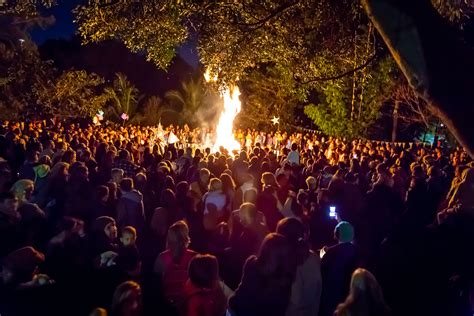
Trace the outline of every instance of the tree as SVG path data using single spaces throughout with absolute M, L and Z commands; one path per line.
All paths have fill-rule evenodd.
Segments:
M 104 83 L 104 79 L 94 73 L 88 73 L 83 70 L 71 70 L 62 73 L 49 87 L 45 87 L 41 90 L 37 90 L 39 101 L 47 112 L 57 115 L 88 117 L 94 116 L 100 110 L 104 108 L 107 100 L 107 95 L 103 94 L 102 87 Z
M 328 82 L 319 89 L 318 88 L 320 102 L 316 105 L 311 104 L 305 107 L 305 112 L 320 128 L 325 133 L 329 135 L 349 138 L 367 136 L 368 129 L 376 120 L 379 116 L 383 103 L 389 96 L 393 88 L 393 83 L 392 79 L 393 73 L 396 69 L 390 57 L 385 59 L 377 63 L 368 70 L 371 75 L 364 80 L 357 88 L 354 95 L 353 90 L 353 78 L 347 77 Z M 356 100 L 358 105 L 353 105 Z
M 242 110 L 238 117 L 241 124 L 254 127 L 271 125 L 270 119 L 274 116 L 279 117 L 281 125 L 294 123 L 294 111 L 297 106 L 306 102 L 307 97 L 305 89 L 298 89 L 296 81 L 290 76 L 283 74 L 284 70 L 270 64 L 253 68 L 240 82 L 243 103 Z
M 97 1 L 90 1 L 88 5 L 79 6 L 75 11 L 76 15 L 76 21 L 79 25 L 79 32 L 82 36 L 84 43 L 95 42 L 111 39 L 120 39 L 132 52 L 146 52 L 147 60 L 153 60 L 162 70 L 169 66 L 175 54 L 176 48 L 185 41 L 188 35 L 188 31 L 184 23 L 190 12 L 188 1 L 171 1 L 163 0 L 159 1 L 149 0 L 141 1 L 127 0 L 125 1 L 111 1 L 111 5 L 104 5 Z
M 458 30 L 451 25 L 442 17 L 429 0 L 410 1 L 406 0 L 395 1 L 385 0 L 362 0 L 368 15 L 389 48 L 392 55 L 411 85 L 417 92 L 430 106 L 432 112 L 441 119 L 472 157 L 474 157 L 474 126 L 468 118 L 474 116 L 474 95 L 472 87 L 474 86 L 474 51 L 465 42 Z M 452 0 L 448 3 L 453 4 L 456 0 Z M 448 13 L 453 11 L 448 8 Z
M 191 79 L 188 81 L 181 83 L 181 89 L 168 91 L 165 95 L 165 97 L 174 110 L 181 112 L 181 115 L 184 122 L 194 125 L 199 122 L 202 117 L 199 113 L 207 107 L 210 108 L 211 104 L 210 100 L 211 94 L 204 84 L 203 79 L 200 78 L 196 79 Z
M 149 97 L 148 97 L 142 105 L 140 112 L 136 116 L 135 121 L 141 124 L 147 126 L 156 125 L 160 122 L 162 114 L 168 111 L 174 111 L 166 108 L 163 103 L 160 97 L 154 95 Z
M 50 87 L 55 76 L 55 70 L 50 61 L 45 61 L 41 60 L 36 44 L 32 42 L 28 34 L 28 29 L 37 24 L 18 17 L 0 16 L 0 116 L 4 118 L 13 119 L 19 119 L 27 117 L 37 117 L 46 111 L 39 102 L 39 95 L 44 91 Z
M 128 122 L 133 122 L 137 119 L 135 117 L 137 113 L 138 97 L 139 92 L 137 88 L 130 83 L 125 75 L 121 73 L 117 73 L 112 85 L 104 89 L 105 95 L 109 101 L 110 105 L 109 109 L 112 117 L 118 121 L 122 121 L 121 117 L 124 112 L 129 118 Z
M 362 0 L 365 12 L 361 9 L 358 2 L 346 0 L 315 1 L 309 0 L 265 1 L 227 1 L 223 0 L 205 1 L 159 1 L 145 0 L 138 2 L 129 0 L 102 9 L 91 5 L 81 7 L 78 12 L 81 33 L 86 41 L 113 37 L 121 39 L 130 46 L 147 50 L 149 58 L 164 67 L 171 50 L 183 41 L 183 35 L 171 39 L 161 39 L 159 32 L 184 35 L 190 27 L 198 33 L 201 59 L 224 82 L 234 82 L 245 70 L 261 63 L 274 62 L 289 70 L 296 79 L 309 88 L 314 84 L 325 80 L 342 78 L 364 68 L 375 60 L 376 54 L 364 59 L 365 40 L 370 32 L 369 17 L 381 35 L 408 81 L 431 106 L 433 112 L 440 117 L 469 152 L 474 156 L 474 125 L 465 120 L 466 115 L 474 114 L 472 85 L 473 87 L 474 54 L 436 10 L 430 0 Z M 441 12 L 455 19 L 459 0 L 433 0 Z M 134 22 L 126 29 L 123 24 L 131 15 Z M 142 22 L 159 19 L 161 23 L 150 23 L 143 27 Z M 149 40 L 152 35 L 156 35 L 159 40 Z
M 400 126 L 405 129 L 415 124 L 428 130 L 433 123 L 434 117 L 432 113 L 429 109 L 429 105 L 421 98 L 407 82 L 403 81 L 396 85 L 390 98 L 389 102 L 393 104 L 392 118 L 393 122 L 392 129 L 392 142 L 397 141 L 397 133 Z

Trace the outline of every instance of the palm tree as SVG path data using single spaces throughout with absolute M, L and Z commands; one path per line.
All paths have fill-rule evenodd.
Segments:
M 182 82 L 180 90 L 174 90 L 168 91 L 165 95 L 165 97 L 171 105 L 177 109 L 175 110 L 181 109 L 182 116 L 183 120 L 188 123 L 192 124 L 196 123 L 196 114 L 199 109 L 205 104 L 205 99 L 208 95 L 208 92 L 206 88 L 203 84 L 202 79 L 192 79 L 186 82 Z
M 121 73 L 117 73 L 114 81 L 112 86 L 104 89 L 105 94 L 111 102 L 112 107 L 111 105 L 110 109 L 113 115 L 116 119 L 121 120 L 121 115 L 124 113 L 128 115 L 129 121 L 133 121 L 133 120 L 137 113 L 138 97 L 139 90 L 127 80 L 127 77 Z

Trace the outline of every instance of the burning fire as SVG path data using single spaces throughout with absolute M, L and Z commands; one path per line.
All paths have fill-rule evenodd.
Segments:
M 233 122 L 238 113 L 241 112 L 240 91 L 237 85 L 232 85 L 221 92 L 221 98 L 223 99 L 224 107 L 223 111 L 221 113 L 216 129 L 216 140 L 212 149 L 215 152 L 219 151 L 222 146 L 231 153 L 235 150 L 240 150 L 242 145 L 234 138 L 233 129 Z M 204 76 L 207 82 L 218 79 L 214 76 L 213 78 L 207 70 Z

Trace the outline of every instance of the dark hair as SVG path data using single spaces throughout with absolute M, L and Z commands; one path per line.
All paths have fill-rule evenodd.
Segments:
M 189 183 L 186 181 L 180 181 L 176 186 L 176 195 L 181 196 L 186 196 L 186 195 L 189 190 Z
M 224 193 L 228 193 L 230 191 L 235 190 L 236 185 L 235 184 L 231 176 L 227 174 L 223 173 L 222 175 L 221 173 L 220 179 L 222 182 L 222 189 Z
M 129 152 L 127 151 L 129 150 L 124 149 L 120 151 L 119 154 L 119 159 L 121 160 L 125 160 L 129 158 L 130 156 Z
M 294 142 L 291 146 L 291 148 L 294 152 L 295 151 L 298 149 L 298 145 L 295 143 Z
M 284 218 L 278 222 L 276 232 L 286 237 L 290 244 L 292 249 L 295 253 L 295 256 L 291 256 L 296 259 L 297 264 L 300 265 L 305 262 L 309 255 L 309 245 L 306 239 L 307 233 L 305 228 L 303 224 L 295 218 Z
M 262 276 L 269 284 L 273 284 L 276 286 L 291 286 L 295 272 L 296 267 L 292 260 L 288 260 L 292 254 L 290 247 L 290 243 L 288 242 L 287 238 L 282 235 L 274 233 L 268 234 L 262 243 L 257 260 L 257 266 L 259 271 Z
M 190 280 L 196 286 L 200 288 L 212 289 L 215 285 L 219 278 L 218 260 L 215 256 L 207 254 L 202 255 L 198 254 L 190 262 L 188 271 Z
M 6 200 L 16 199 L 15 198 L 17 197 L 10 191 L 6 191 L 8 192 L 4 192 L 0 193 L 0 202 L 2 203 Z
M 162 191 L 160 197 L 160 202 L 161 206 L 167 209 L 169 210 L 167 211 L 174 211 L 174 209 L 177 203 L 176 196 L 174 192 L 170 189 L 166 189 Z
M 133 188 L 133 179 L 129 178 L 125 178 L 121 180 L 120 185 L 120 189 L 127 192 L 131 191 Z
M 103 185 L 98 185 L 100 186 L 97 186 L 95 191 L 96 195 L 96 198 L 99 200 L 105 197 L 105 196 L 109 196 L 109 188 L 107 186 Z

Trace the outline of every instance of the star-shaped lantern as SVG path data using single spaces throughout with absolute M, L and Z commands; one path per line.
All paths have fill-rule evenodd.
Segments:
M 121 118 L 121 119 L 125 121 L 129 119 L 129 117 L 126 113 L 122 113 Z
M 274 125 L 279 124 L 279 119 L 281 118 L 273 116 L 273 118 L 271 120 L 273 124 Z

